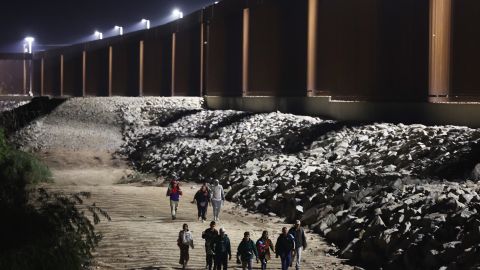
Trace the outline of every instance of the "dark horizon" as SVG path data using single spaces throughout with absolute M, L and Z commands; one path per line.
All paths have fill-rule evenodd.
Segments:
M 8 4 L 9 8 L 0 17 L 0 29 L 2 36 L 0 43 L 0 52 L 8 53 L 15 52 L 23 52 L 23 45 L 25 36 L 31 36 L 35 38 L 34 50 L 42 50 L 93 40 L 93 33 L 97 30 L 103 33 L 105 38 L 115 34 L 113 29 L 115 25 L 123 26 L 125 33 L 142 29 L 139 22 L 143 18 L 150 20 L 152 27 L 166 23 L 172 20 L 171 13 L 173 9 L 179 8 L 185 15 L 214 3 L 216 1 L 198 0 L 144 0 L 136 2 L 125 0 L 105 0 L 99 1 L 87 0 L 80 2 L 71 2 L 54 0 L 40 1 L 26 0 L 28 1 L 13 1 Z

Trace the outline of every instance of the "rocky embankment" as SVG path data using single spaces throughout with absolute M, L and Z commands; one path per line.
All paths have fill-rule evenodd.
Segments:
M 478 175 L 474 170 L 476 163 L 480 161 L 479 150 L 480 131 L 466 127 L 380 124 L 349 126 L 317 118 L 278 113 L 254 114 L 232 111 L 181 110 L 164 114 L 162 110 L 145 108 L 134 111 L 124 106 L 121 111 L 126 117 L 126 144 L 123 150 L 141 170 L 164 176 L 199 181 L 218 179 L 228 188 L 228 199 L 239 203 L 252 210 L 284 216 L 290 220 L 300 218 L 311 228 L 339 247 L 338 255 L 371 269 L 462 269 L 480 265 L 480 215 L 480 203 Z
M 479 156 L 480 131 L 466 127 L 380 124 L 349 125 L 319 118 L 293 115 L 276 112 L 261 114 L 233 111 L 208 111 L 203 109 L 200 98 L 88 98 L 67 100 L 49 115 L 35 121 L 15 135 L 20 145 L 27 148 L 45 150 L 56 147 L 102 147 L 124 153 L 139 170 L 163 176 L 201 182 L 219 179 L 228 190 L 227 198 L 252 210 L 286 217 L 290 221 L 297 218 L 338 246 L 338 255 L 371 269 L 465 269 L 480 265 L 480 203 L 478 179 L 480 175 Z M 57 133 L 70 134 L 71 141 L 67 141 Z M 83 131 L 79 133 L 70 131 L 80 127 Z

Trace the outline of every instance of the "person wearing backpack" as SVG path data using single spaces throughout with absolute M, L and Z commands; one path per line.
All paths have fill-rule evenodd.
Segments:
M 244 236 L 244 237 L 238 247 L 237 252 L 237 262 L 238 264 L 241 260 L 243 270 L 252 270 L 253 255 L 254 256 L 255 256 L 257 264 L 259 262 L 257 249 L 256 248 L 255 244 L 250 238 L 250 233 L 245 231 Z
M 292 261 L 292 252 L 294 252 L 295 248 L 295 241 L 293 236 L 289 234 L 288 235 L 287 227 L 283 227 L 282 232 L 278 237 L 275 246 L 276 259 L 280 256 L 281 260 L 281 269 L 284 270 L 288 270 L 289 267 Z
M 183 224 L 183 228 L 179 233 L 179 235 L 177 240 L 177 244 L 180 250 L 180 255 L 179 264 L 183 265 L 182 266 L 182 269 L 185 269 L 187 264 L 188 264 L 189 258 L 189 248 L 194 248 L 193 239 L 192 233 L 189 231 L 188 226 L 187 224 Z
M 172 181 L 171 188 L 170 186 L 167 190 L 167 194 L 166 195 L 170 197 L 170 206 L 171 210 L 172 220 L 175 220 L 179 202 L 180 196 L 184 194 L 183 193 L 179 185 L 178 181 Z
M 257 240 L 256 245 L 258 253 L 258 256 L 260 260 L 261 264 L 261 268 L 262 270 L 266 269 L 267 265 L 267 263 L 271 258 L 270 251 L 275 252 L 272 242 L 269 238 L 268 231 L 263 231 L 262 236 L 262 237 Z
M 221 270 L 223 265 L 223 270 L 227 270 L 228 266 L 228 261 L 231 260 L 231 247 L 230 240 L 226 234 L 225 230 L 224 228 L 220 228 L 219 233 L 214 242 L 215 264 L 215 270 Z
M 202 238 L 205 239 L 206 262 L 206 269 L 211 270 L 212 270 L 213 263 L 215 255 L 214 245 L 215 239 L 219 236 L 219 232 L 215 229 L 216 224 L 213 220 L 210 224 L 210 228 L 206 229 L 202 234 Z

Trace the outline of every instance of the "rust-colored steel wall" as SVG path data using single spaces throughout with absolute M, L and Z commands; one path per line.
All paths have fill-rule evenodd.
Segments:
M 349 0 L 338 1 L 334 0 L 319 0 L 318 9 L 318 16 L 317 79 L 318 91 L 326 92 L 338 98 L 355 99 L 404 100 L 420 100 L 425 99 L 428 87 L 428 26 L 429 19 L 428 0 L 367 0 L 363 1 Z
M 33 80 L 32 85 L 33 89 L 33 93 L 35 96 L 39 96 L 43 95 L 43 94 L 41 90 L 41 61 L 40 59 L 36 59 L 34 60 L 33 61 Z
M 201 43 L 201 13 L 194 13 L 177 22 L 175 34 L 174 63 L 174 82 L 172 86 L 173 95 L 178 96 L 201 96 L 201 67 L 201 59 L 200 55 L 202 50 Z
M 247 95 L 300 96 L 304 96 L 308 93 L 306 87 L 307 77 L 306 73 L 307 63 L 307 40 L 308 6 L 308 0 L 265 0 L 252 2 L 249 7 L 250 19 L 249 39 L 248 84 Z
M 139 96 L 139 46 L 140 40 L 133 39 L 131 40 L 123 41 L 116 44 L 112 45 L 112 86 L 112 96 Z
M 480 1 L 476 0 L 457 0 L 453 2 L 453 22 L 452 26 L 453 42 L 451 73 L 452 74 L 451 83 L 451 94 L 453 97 L 458 96 L 462 99 L 467 100 L 480 100 L 480 73 L 479 69 L 480 57 Z
M 172 45 L 171 34 L 155 34 L 146 38 L 144 42 L 144 86 L 143 95 L 148 96 L 171 96 L 171 75 Z
M 63 55 L 63 94 L 77 96 L 85 94 L 93 96 L 120 95 L 134 96 L 138 95 L 187 96 L 213 95 L 234 97 L 260 95 L 294 97 L 328 94 L 337 99 L 387 101 L 426 101 L 431 97 L 449 98 L 457 96 L 468 100 L 480 99 L 480 84 L 476 67 L 480 59 L 480 27 L 480 2 L 476 0 L 225 0 L 171 23 L 141 31 L 37 54 L 34 66 L 34 90 L 40 91 L 43 85 L 44 94 L 58 95 L 61 88 L 58 56 Z M 143 73 L 141 67 L 140 48 L 143 52 Z M 82 51 L 86 51 L 84 67 Z M 42 65 L 39 59 L 46 54 Z M 110 47 L 112 56 L 109 62 Z
M 44 62 L 44 90 L 44 95 L 56 96 L 60 96 L 60 55 L 50 55 L 47 53 L 43 56 Z
M 207 20 L 206 27 L 206 32 L 207 48 L 205 52 L 206 56 L 206 87 L 206 95 L 242 96 L 242 52 L 243 10 L 245 7 L 244 1 L 237 0 L 235 1 L 223 1 L 216 5 L 209 7 L 206 11 Z
M 24 61 L 28 66 L 28 60 L 4 60 L 0 60 L 0 95 L 23 94 L 25 90 L 24 83 Z
M 64 70 L 63 75 L 64 73 L 64 90 L 63 94 L 67 96 L 82 96 L 82 53 L 68 53 L 64 55 Z
M 103 47 L 103 48 L 88 50 L 86 52 L 86 56 L 85 93 L 86 96 L 108 96 L 108 47 Z

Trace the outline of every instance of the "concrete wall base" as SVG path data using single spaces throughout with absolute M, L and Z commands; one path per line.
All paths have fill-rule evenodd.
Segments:
M 270 97 L 262 96 L 240 97 L 231 97 L 205 96 L 205 103 L 208 109 L 226 109 L 241 110 L 255 112 L 268 112 L 277 111 L 296 114 L 316 116 L 343 121 L 368 122 L 387 122 L 411 124 L 416 123 L 431 125 L 452 125 L 467 126 L 475 128 L 480 128 L 480 103 L 443 103 L 401 102 L 333 101 L 330 96 L 307 97 Z

